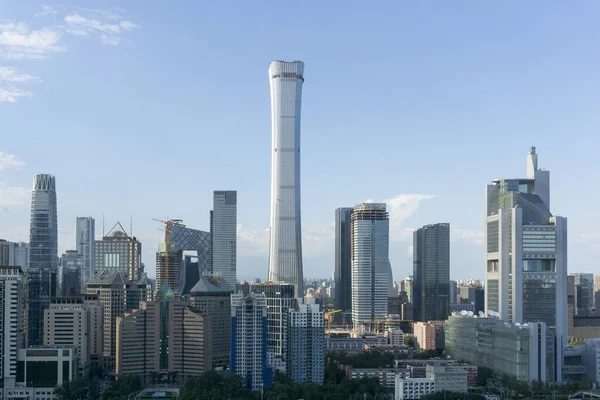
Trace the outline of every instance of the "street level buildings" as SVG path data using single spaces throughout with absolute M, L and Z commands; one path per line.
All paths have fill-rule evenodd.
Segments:
M 285 62 L 281 61 L 272 61 L 269 67 L 271 98 L 272 136 L 272 149 L 271 206 L 269 270 L 269 281 L 288 282 L 296 285 L 299 295 L 304 294 L 303 285 L 302 243 L 301 226 L 300 164 L 301 156 L 300 149 L 301 105 L 304 65 L 302 61 Z

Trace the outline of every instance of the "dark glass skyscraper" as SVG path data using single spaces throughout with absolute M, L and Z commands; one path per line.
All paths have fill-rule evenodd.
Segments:
M 450 282 L 450 225 L 446 222 L 437 224 L 427 225 L 414 232 L 413 255 L 413 293 L 414 321 L 427 321 L 446 320 L 449 312 Z
M 33 183 L 30 228 L 30 243 L 29 268 L 27 272 L 28 282 L 29 311 L 28 334 L 29 346 L 43 345 L 43 323 L 44 319 L 43 310 L 49 306 L 51 297 L 56 296 L 58 257 L 57 210 L 57 203 L 55 181 L 54 176 L 47 174 L 34 175 Z
M 351 275 L 352 265 L 351 242 L 351 217 L 354 209 L 351 207 L 336 208 L 335 215 L 335 308 L 345 312 L 351 310 L 352 306 L 352 286 Z

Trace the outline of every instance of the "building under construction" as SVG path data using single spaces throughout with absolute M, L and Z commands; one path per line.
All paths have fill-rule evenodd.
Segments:
M 182 252 L 175 243 L 161 242 L 158 251 L 156 254 L 156 292 L 158 292 L 165 282 L 173 292 L 175 299 L 179 299 L 180 295 L 180 278 L 182 259 Z

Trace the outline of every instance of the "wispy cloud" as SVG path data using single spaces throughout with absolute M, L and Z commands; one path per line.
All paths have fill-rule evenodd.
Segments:
M 19 187 L 9 186 L 4 182 L 0 182 L 0 207 L 4 208 L 8 206 L 22 206 L 28 204 L 30 196 L 30 191 L 24 187 Z
M 453 228 L 451 231 L 451 239 L 457 241 L 462 241 L 469 242 L 480 245 L 483 245 L 484 239 L 484 231 L 477 231 L 458 228 Z
M 124 39 L 121 35 L 128 31 L 139 28 L 139 25 L 127 20 L 122 20 L 120 16 L 111 12 L 101 12 L 98 10 L 89 10 L 94 16 L 86 17 L 78 13 L 70 14 L 65 17 L 65 21 L 67 24 L 67 32 L 77 36 L 85 36 L 97 35 L 102 43 L 110 45 L 118 45 Z M 103 21 L 102 17 L 110 19 L 111 22 Z
M 26 74 L 21 74 L 17 72 L 15 68 L 11 67 L 0 66 L 0 102 L 16 102 L 21 97 L 27 97 L 31 96 L 31 92 L 22 88 L 18 87 L 18 85 L 32 83 L 37 83 L 41 81 L 38 77 Z
M 16 156 L 12 154 L 7 153 L 0 151 L 0 170 L 4 170 L 12 168 L 19 168 L 25 165 L 26 164 L 22 161 Z
M 66 47 L 59 44 L 62 33 L 57 27 L 45 27 L 34 30 L 30 30 L 26 23 L 12 21 L 0 25 L 0 59 L 11 60 L 40 59 L 46 58 L 53 53 L 66 51 Z
M 57 11 L 51 7 L 46 5 L 42 5 L 40 11 L 33 16 L 36 18 L 42 17 L 50 15 L 54 15 L 58 13 L 58 11 Z

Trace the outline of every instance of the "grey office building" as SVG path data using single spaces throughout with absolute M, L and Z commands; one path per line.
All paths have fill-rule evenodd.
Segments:
M 354 208 L 345 207 L 336 209 L 335 214 L 335 308 L 347 312 L 352 310 L 352 284 L 351 275 L 352 271 L 351 234 L 351 229 L 352 225 L 351 218 Z
M 424 226 L 413 233 L 413 292 L 414 320 L 423 322 L 445 320 L 449 314 L 450 284 L 450 225 L 446 223 L 438 223 Z
M 28 267 L 29 261 L 29 244 L 22 242 L 10 242 L 4 239 L 0 239 L 0 265 L 11 266 L 20 266 L 23 272 L 26 272 Z
M 82 256 L 75 250 L 68 250 L 60 257 L 61 273 L 61 290 L 62 296 L 71 296 L 83 293 L 81 284 L 82 280 L 81 278 L 83 262 Z
M 43 325 L 44 319 L 43 310 L 49 306 L 51 298 L 56 296 L 58 260 L 57 202 L 55 180 L 54 176 L 47 174 L 39 174 L 34 176 L 33 183 L 31 213 L 29 267 L 27 274 L 28 278 L 29 309 L 28 336 L 30 346 L 38 346 L 43 344 Z
M 226 280 L 231 287 L 235 287 L 237 282 L 237 274 L 236 270 L 237 258 L 237 191 L 214 191 L 213 196 L 213 209 L 211 215 L 212 257 L 212 272 L 213 276 L 219 276 Z
M 82 257 L 81 280 L 81 286 L 85 292 L 85 286 L 89 280 L 94 276 L 94 260 L 95 238 L 95 220 L 91 217 L 76 217 L 76 250 Z
M 351 276 L 352 286 L 352 321 L 354 325 L 371 321 L 388 315 L 388 300 L 391 282 L 391 268 L 389 260 L 389 220 L 385 203 L 361 203 L 354 208 L 351 219 L 351 240 L 352 272 Z
M 195 251 L 197 261 L 193 262 L 191 257 L 185 257 L 182 262 L 183 264 L 181 268 L 183 277 L 181 281 L 183 287 L 193 287 L 198 280 L 190 283 L 188 276 L 193 280 L 197 274 L 199 276 L 207 275 L 212 276 L 212 245 L 211 234 L 212 233 L 190 228 L 183 224 L 181 220 L 172 220 L 169 225 L 170 233 L 170 243 L 174 244 L 182 251 Z M 188 273 L 188 268 L 197 268 L 197 273 Z

